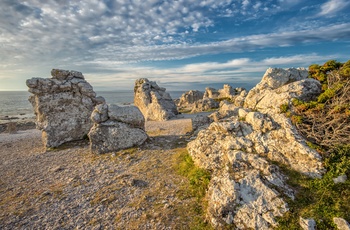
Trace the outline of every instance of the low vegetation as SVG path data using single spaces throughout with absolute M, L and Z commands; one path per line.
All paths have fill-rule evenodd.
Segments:
M 179 174 L 187 178 L 188 182 L 180 190 L 183 197 L 196 197 L 196 203 L 188 210 L 183 210 L 187 213 L 194 212 L 193 220 L 191 223 L 191 229 L 212 229 L 209 224 L 205 220 L 205 210 L 207 206 L 207 203 L 205 199 L 205 195 L 210 181 L 210 174 L 209 172 L 194 165 L 194 163 L 191 157 L 185 149 L 181 150 L 175 156 L 175 162 L 174 167 Z
M 298 192 L 295 201 L 289 200 L 290 210 L 284 217 L 279 219 L 280 224 L 278 229 L 299 229 L 299 217 L 308 218 L 313 218 L 317 224 L 317 229 L 336 229 L 332 219 L 335 217 L 340 217 L 350 221 L 350 183 L 348 178 L 344 183 L 335 183 L 333 179 L 344 175 L 350 178 L 350 78 L 350 60 L 345 63 L 341 63 L 334 60 L 329 60 L 322 66 L 314 64 L 309 67 L 309 77 L 319 80 L 322 85 L 322 93 L 314 100 L 309 102 L 294 99 L 291 104 L 285 104 L 280 107 L 280 111 L 290 118 L 302 135 L 306 138 L 308 146 L 319 152 L 324 157 L 324 165 L 327 171 L 321 179 L 311 179 L 299 173 L 281 166 L 284 171 L 289 177 L 289 183 Z
M 288 183 L 297 191 L 296 200 L 289 200 L 289 204 L 290 210 L 283 218 L 279 219 L 279 225 L 278 229 L 299 229 L 299 217 L 308 218 L 312 218 L 316 221 L 317 229 L 337 229 L 333 222 L 333 217 L 340 217 L 349 220 L 350 218 L 350 183 L 348 179 L 345 183 L 336 183 L 332 180 L 343 174 L 350 176 L 350 145 L 335 148 L 325 161 L 325 166 L 328 172 L 320 179 L 311 179 L 299 173 L 281 166 L 283 170 L 289 177 Z

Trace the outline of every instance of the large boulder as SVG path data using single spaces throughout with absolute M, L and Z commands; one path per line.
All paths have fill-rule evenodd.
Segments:
M 303 68 L 291 68 L 287 69 L 275 68 L 268 68 L 260 83 L 257 84 L 254 88 L 250 90 L 244 101 L 244 107 L 251 108 L 263 112 L 272 114 L 273 113 L 278 113 L 281 105 L 291 103 L 291 99 L 296 98 L 306 101 L 315 99 L 321 92 L 321 85 L 319 81 L 308 77 L 308 71 Z
M 159 87 L 156 83 L 145 78 L 135 80 L 134 95 L 134 103 L 140 110 L 144 116 L 146 120 L 161 121 L 168 120 L 174 117 L 178 114 L 177 108 L 169 93 L 167 93 L 165 88 Z
M 93 87 L 85 80 L 82 72 L 54 69 L 51 72 L 52 78 L 32 78 L 27 80 L 26 83 L 29 88 L 29 92 L 33 94 L 28 98 L 33 107 L 36 118 L 36 123 L 37 129 L 42 130 L 42 138 L 45 146 L 48 148 L 56 147 L 66 142 L 70 141 L 83 139 L 89 131 L 92 126 L 90 118 L 91 113 L 96 104 L 104 102 L 103 97 L 96 97 L 96 93 L 93 91 Z
M 120 107 L 116 105 L 106 104 L 101 104 L 96 106 L 91 115 L 91 120 L 95 123 L 88 134 L 90 141 L 90 149 L 92 153 L 99 154 L 115 151 L 141 145 L 148 137 L 144 130 L 145 120 L 142 114 L 138 108 L 134 106 Z

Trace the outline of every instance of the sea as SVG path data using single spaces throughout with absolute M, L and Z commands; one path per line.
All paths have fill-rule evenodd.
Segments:
M 32 105 L 29 103 L 28 99 L 31 93 L 24 91 L 0 91 L 0 117 L 16 117 L 23 118 L 30 117 L 34 116 Z M 101 96 L 105 98 L 106 102 L 110 104 L 116 104 L 121 106 L 126 105 L 132 105 L 134 98 L 134 91 L 119 90 L 121 91 L 96 91 L 97 96 Z M 173 99 L 179 98 L 185 91 L 169 91 L 169 93 Z

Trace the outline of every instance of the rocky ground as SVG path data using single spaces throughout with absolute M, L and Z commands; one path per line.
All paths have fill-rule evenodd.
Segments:
M 0 229 L 189 229 L 196 214 L 197 200 L 189 195 L 186 189 L 187 179 L 177 174 L 174 166 L 180 153 L 185 151 L 185 147 L 190 137 L 186 133 L 191 130 L 191 119 L 183 119 L 164 122 L 150 122 L 146 124 L 146 129 L 151 138 L 139 148 L 135 148 L 103 155 L 94 155 L 89 152 L 88 140 L 72 142 L 51 151 L 45 151 L 41 141 L 40 131 L 34 130 L 19 131 L 15 134 L 0 133 Z

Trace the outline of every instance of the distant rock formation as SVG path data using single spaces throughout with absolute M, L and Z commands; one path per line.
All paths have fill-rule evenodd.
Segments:
M 214 98 L 214 99 L 219 97 L 220 94 L 219 91 L 214 88 L 208 87 L 205 89 L 204 98 Z
M 144 117 L 138 108 L 135 106 L 120 107 L 116 105 L 108 104 L 101 104 L 96 106 L 91 116 L 91 120 L 95 123 L 88 134 L 90 141 L 90 149 L 92 153 L 99 154 L 115 151 L 141 145 L 148 137 L 145 131 L 145 121 Z
M 25 82 L 29 88 L 29 92 L 33 94 L 28 98 L 33 107 L 36 118 L 36 123 L 37 129 L 42 130 L 42 136 L 44 144 L 47 148 L 56 147 L 66 142 L 70 141 L 83 139 L 89 131 L 92 125 L 90 118 L 91 113 L 96 104 L 104 102 L 103 97 L 97 97 L 92 87 L 84 78 L 82 72 L 54 69 L 51 72 L 52 78 L 35 78 L 29 79 Z
M 299 98 L 305 100 L 313 98 L 320 93 L 320 85 L 318 81 L 311 79 L 307 79 L 307 71 L 303 69 L 268 69 L 260 83 L 247 94 L 246 98 L 242 93 L 241 98 L 246 108 L 224 101 L 220 102 L 220 110 L 209 117 L 216 122 L 211 123 L 207 129 L 199 131 L 196 139 L 188 143 L 187 148 L 196 165 L 211 171 L 212 177 L 207 195 L 208 201 L 207 217 L 215 228 L 221 228 L 226 224 L 232 224 L 238 229 L 271 229 L 277 225 L 275 217 L 281 216 L 288 211 L 288 205 L 283 197 L 288 196 L 293 199 L 294 193 L 285 183 L 285 177 L 281 172 L 278 167 L 269 162 L 275 161 L 285 165 L 308 176 L 317 178 L 321 177 L 325 170 L 322 164 L 321 156 L 314 150 L 308 147 L 305 141 L 288 118 L 278 110 L 282 103 L 291 103 L 292 98 Z
M 219 102 L 218 102 L 211 98 L 204 98 L 200 100 L 199 100 L 194 103 L 192 108 L 191 113 L 195 113 L 204 111 L 208 111 L 213 109 L 217 109 L 219 106 Z
M 144 116 L 146 120 L 159 121 L 169 120 L 174 117 L 178 114 L 177 108 L 174 102 L 168 93 L 167 93 L 165 88 L 159 87 L 156 83 L 145 78 L 135 80 L 134 95 L 134 103 L 140 110 Z
M 182 110 L 192 110 L 194 103 L 196 103 L 198 101 L 203 99 L 204 93 L 200 91 L 196 90 L 191 90 L 189 91 L 184 93 L 180 98 L 178 103 L 177 104 L 178 108 Z
M 213 88 L 207 87 L 205 90 L 204 96 L 202 97 L 207 98 L 220 99 L 225 98 L 232 99 L 236 96 L 240 94 L 242 94 L 240 93 L 246 90 L 243 88 L 235 88 L 235 89 L 231 86 L 227 84 L 224 84 L 222 89 L 217 90 Z
M 233 89 L 230 85 L 224 83 L 223 89 L 216 90 L 216 89 L 208 87 L 205 89 L 205 93 L 203 95 L 201 92 L 192 90 L 183 94 L 179 101 L 178 106 L 181 110 L 187 110 L 192 112 L 190 113 L 194 113 L 211 110 L 219 108 L 219 102 L 217 101 L 224 100 L 229 100 L 238 106 L 243 106 L 244 102 L 244 99 L 247 94 L 246 90 L 243 88 L 237 88 Z

